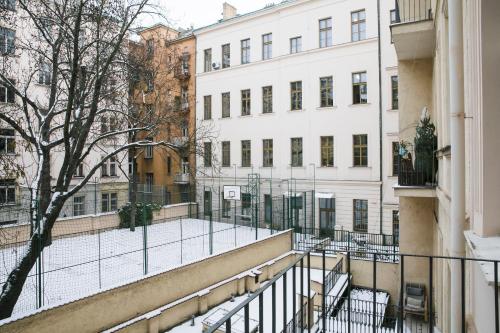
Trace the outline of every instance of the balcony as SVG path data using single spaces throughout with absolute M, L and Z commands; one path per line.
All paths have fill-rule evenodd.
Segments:
M 392 38 L 397 54 L 399 60 L 408 60 L 429 58 L 433 56 L 435 45 L 435 31 L 432 10 L 432 0 L 396 0 L 396 16 L 394 21 L 391 25 L 391 32 Z
M 174 182 L 175 184 L 179 184 L 184 185 L 189 184 L 190 180 L 190 174 L 188 173 L 177 173 L 174 178 Z
M 180 66 L 174 70 L 174 77 L 180 80 L 185 80 L 189 79 L 191 75 L 189 71 L 189 67 Z
M 427 149 L 416 154 L 416 156 L 413 160 L 411 152 L 409 152 L 403 156 L 399 155 L 398 176 L 398 184 L 394 186 L 395 195 L 399 197 L 436 197 L 435 189 L 437 185 L 437 161 L 434 153 L 435 145 Z
M 173 142 L 171 143 L 178 147 L 182 147 L 188 144 L 189 140 L 189 137 L 185 136 L 181 137 L 173 137 L 171 141 Z

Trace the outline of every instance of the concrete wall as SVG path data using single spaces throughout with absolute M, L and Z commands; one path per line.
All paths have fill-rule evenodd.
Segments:
M 74 234 L 95 232 L 101 230 L 113 229 L 118 228 L 120 220 L 117 212 L 110 212 L 97 215 L 86 215 L 77 217 L 63 218 L 58 219 L 53 227 L 52 238 L 67 237 Z M 153 213 L 153 223 L 163 222 L 167 219 L 172 219 L 182 217 L 187 217 L 190 213 L 195 216 L 197 204 L 190 203 L 165 206 L 159 210 Z M 30 232 L 30 225 L 17 225 L 15 226 L 1 228 L 2 241 L 0 245 L 4 246 L 13 245 L 16 243 L 23 242 L 29 238 Z
M 81 332 L 94 332 L 118 325 L 143 313 L 148 312 L 187 296 L 195 291 L 203 289 L 279 256 L 291 250 L 292 246 L 292 231 L 286 231 L 267 238 L 239 248 L 145 278 L 139 281 L 96 294 L 86 298 L 65 305 L 42 310 L 26 318 L 1 322 L 3 333 L 14 332 L 67 332 L 74 331 L 76 327 Z

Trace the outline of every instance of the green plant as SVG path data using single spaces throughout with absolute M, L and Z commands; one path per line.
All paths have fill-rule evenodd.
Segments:
M 135 222 L 136 226 L 151 225 L 153 216 L 153 211 L 157 211 L 161 209 L 161 205 L 156 204 L 152 203 L 136 203 L 136 215 Z M 129 202 L 118 210 L 120 221 L 119 228 L 130 228 L 130 219 L 132 207 L 131 203 Z
M 420 121 L 416 128 L 416 135 L 414 140 L 415 156 L 415 170 L 422 172 L 422 181 L 424 184 L 433 183 L 434 174 L 437 170 L 437 160 L 434 153 L 437 148 L 437 137 L 435 134 L 435 127 L 431 120 L 426 108 L 424 108 Z

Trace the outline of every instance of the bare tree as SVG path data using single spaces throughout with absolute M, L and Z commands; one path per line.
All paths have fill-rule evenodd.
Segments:
M 31 203 L 32 219 L 39 221 L 25 246 L 23 255 L 3 285 L 0 296 L 0 319 L 10 316 L 20 295 L 28 275 L 44 247 L 49 246 L 51 241 L 51 231 L 66 201 L 85 186 L 106 160 L 115 159 L 128 162 L 127 153 L 134 153 L 147 146 L 159 146 L 176 151 L 188 149 L 199 153 L 194 137 L 199 141 L 205 134 L 194 135 L 189 148 L 165 140 L 155 141 L 146 138 L 154 138 L 163 124 L 175 122 L 175 117 L 172 112 L 152 112 L 146 107 L 129 104 L 130 80 L 151 72 L 144 63 L 130 56 L 128 38 L 134 31 L 134 24 L 141 15 L 158 13 L 158 9 L 147 0 L 18 0 L 17 11 L 2 12 L 1 24 L 16 30 L 15 41 L 0 57 L 0 82 L 9 96 L 8 103 L 0 104 L 0 122 L 14 130 L 27 147 L 26 152 L 34 161 L 32 170 L 26 170 L 26 176 L 33 199 Z M 75 184 L 73 177 L 80 164 L 85 162 L 88 166 L 88 173 Z

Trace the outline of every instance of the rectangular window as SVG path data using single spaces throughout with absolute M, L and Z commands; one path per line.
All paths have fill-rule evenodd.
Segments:
M 322 136 L 320 140 L 321 140 L 321 166 L 324 167 L 330 167 L 334 166 L 334 147 L 333 136 Z
M 207 49 L 205 50 L 204 51 L 204 72 L 210 72 L 212 68 L 212 51 L 211 49 Z
M 392 174 L 393 176 L 397 176 L 398 175 L 399 167 L 399 151 L 400 145 L 399 147 L 399 142 L 392 142 Z
M 353 230 L 361 232 L 367 232 L 368 226 L 368 200 L 353 199 Z
M 109 160 L 109 175 L 112 176 L 117 176 L 117 164 L 116 157 L 112 156 Z
M 245 90 L 242 90 L 241 93 L 241 115 L 243 116 L 250 115 L 251 99 L 251 93 L 249 89 Z
M 16 184 L 14 180 L 6 179 L 8 180 L 0 180 L 0 205 L 15 204 L 16 202 L 15 189 L 16 191 Z
M 205 142 L 204 145 L 204 166 L 207 167 L 211 167 L 212 165 L 212 143 L 210 142 Z
M 298 81 L 294 82 L 291 82 L 291 110 L 301 110 L 302 108 L 302 81 Z
M 2 55 L 13 54 L 15 50 L 15 30 L 8 29 L 6 28 L 0 27 L 0 54 Z
M 366 72 L 357 72 L 359 73 L 354 73 L 352 74 L 353 96 L 353 104 L 362 104 L 367 103 L 367 77 Z
M 145 145 L 144 158 L 147 159 L 152 159 L 153 157 L 153 146 L 151 145 L 147 145 L 146 147 Z M 153 142 L 153 139 L 151 138 L 146 138 L 146 141 Z
M 391 76 L 391 104 L 392 110 L 398 110 L 398 105 L 399 107 L 398 100 L 398 76 Z
M 319 21 L 319 40 L 320 48 L 332 46 L 332 20 L 331 18 L 327 18 Z
M 263 166 L 266 167 L 272 167 L 273 165 L 273 139 L 264 139 L 263 142 Z
M 392 218 L 393 230 L 394 240 L 397 245 L 399 242 L 399 211 L 397 210 L 393 210 L 392 213 Z
M 335 212 L 335 198 L 320 198 L 319 201 L 320 226 L 321 229 L 335 229 L 335 220 L 336 219 Z
M 222 45 L 222 68 L 229 68 L 230 66 L 230 44 L 224 44 L 226 45 Z
M 212 106 L 211 95 L 207 95 L 209 96 L 204 96 L 204 120 L 208 120 L 212 119 Z
M 292 167 L 301 167 L 303 164 L 303 155 L 302 138 L 291 138 L 291 163 Z
M 84 177 L 84 167 L 83 163 L 80 163 L 77 167 L 74 174 L 74 177 L 80 178 Z
M 154 178 L 154 174 L 152 173 L 146 173 L 145 178 L 145 192 L 147 193 L 151 193 L 153 192 Z
M 101 198 L 101 206 L 102 212 L 109 212 L 116 211 L 118 206 L 117 199 L 117 193 L 102 193 Z
M 273 93 L 272 86 L 267 86 L 262 88 L 262 93 L 263 101 L 262 99 L 263 107 L 263 113 L 272 113 L 273 111 Z
M 149 58 L 153 57 L 154 53 L 154 40 L 152 39 L 150 39 L 146 41 L 146 50 L 148 58 Z
M 52 76 L 52 72 L 50 64 L 45 62 L 41 61 L 39 67 L 38 79 L 38 83 L 42 85 L 49 85 L 51 84 Z
M 225 167 L 230 167 L 231 163 L 230 152 L 230 142 L 228 141 L 223 141 L 222 144 L 222 166 Z
M 241 64 L 245 64 L 250 63 L 250 39 L 246 39 L 241 41 Z
M 320 78 L 320 106 L 323 107 L 332 107 L 333 105 L 333 80 L 332 76 L 328 76 L 330 77 L 326 77 Z
M 390 9 L 390 20 L 391 24 L 397 23 L 397 14 L 396 9 L 392 9 L 391 11 Z
M 272 57 L 272 34 L 270 33 L 268 34 L 262 35 L 262 59 L 264 60 L 271 59 Z
M 251 141 L 249 140 L 242 140 L 241 143 L 241 166 L 244 167 L 250 167 L 251 165 Z
M 252 212 L 251 213 L 252 197 L 250 193 L 242 193 L 241 196 L 242 201 L 241 206 L 241 210 L 242 220 L 250 220 Z
M 295 37 L 290 39 L 290 52 L 291 54 L 298 53 L 302 51 L 302 38 L 300 35 L 299 37 Z
M 362 40 L 366 39 L 366 21 L 365 10 L 360 10 L 351 13 L 351 38 L 353 42 Z
M 85 213 L 85 196 L 76 196 L 74 197 L 73 198 L 73 215 L 76 216 L 84 215 Z
M 0 154 L 14 154 L 16 145 L 15 138 L 15 131 L 12 129 L 1 129 L 0 127 Z
M 270 194 L 265 194 L 264 197 L 264 205 L 265 209 L 264 214 L 265 212 L 264 219 L 265 223 L 269 224 L 272 223 L 272 198 Z
M 14 0 L 0 0 L 0 8 L 3 8 L 9 10 L 15 10 L 15 5 L 16 1 Z
M 231 201 L 229 200 L 223 199 L 223 216 L 224 218 L 228 218 L 230 217 L 231 207 Z
M 230 92 L 225 92 L 227 93 L 222 93 L 222 118 L 229 118 L 230 116 Z
M 188 111 L 189 107 L 189 97 L 188 88 L 186 87 L 182 87 L 181 90 L 181 105 L 182 111 Z
M 145 74 L 146 81 L 147 87 L 147 92 L 152 92 L 154 89 L 154 75 L 151 71 L 147 71 Z
M 369 164 L 367 162 L 368 158 L 368 154 L 367 137 L 366 133 L 361 135 L 353 135 L 353 166 L 360 166 L 365 167 Z
M 172 165 L 172 160 L 171 156 L 167 156 L 167 175 L 171 175 Z
M 5 86 L 0 84 L 0 103 L 15 103 L 15 92 L 13 88 Z M 10 80 L 10 83 L 13 85 L 16 83 L 12 80 Z

